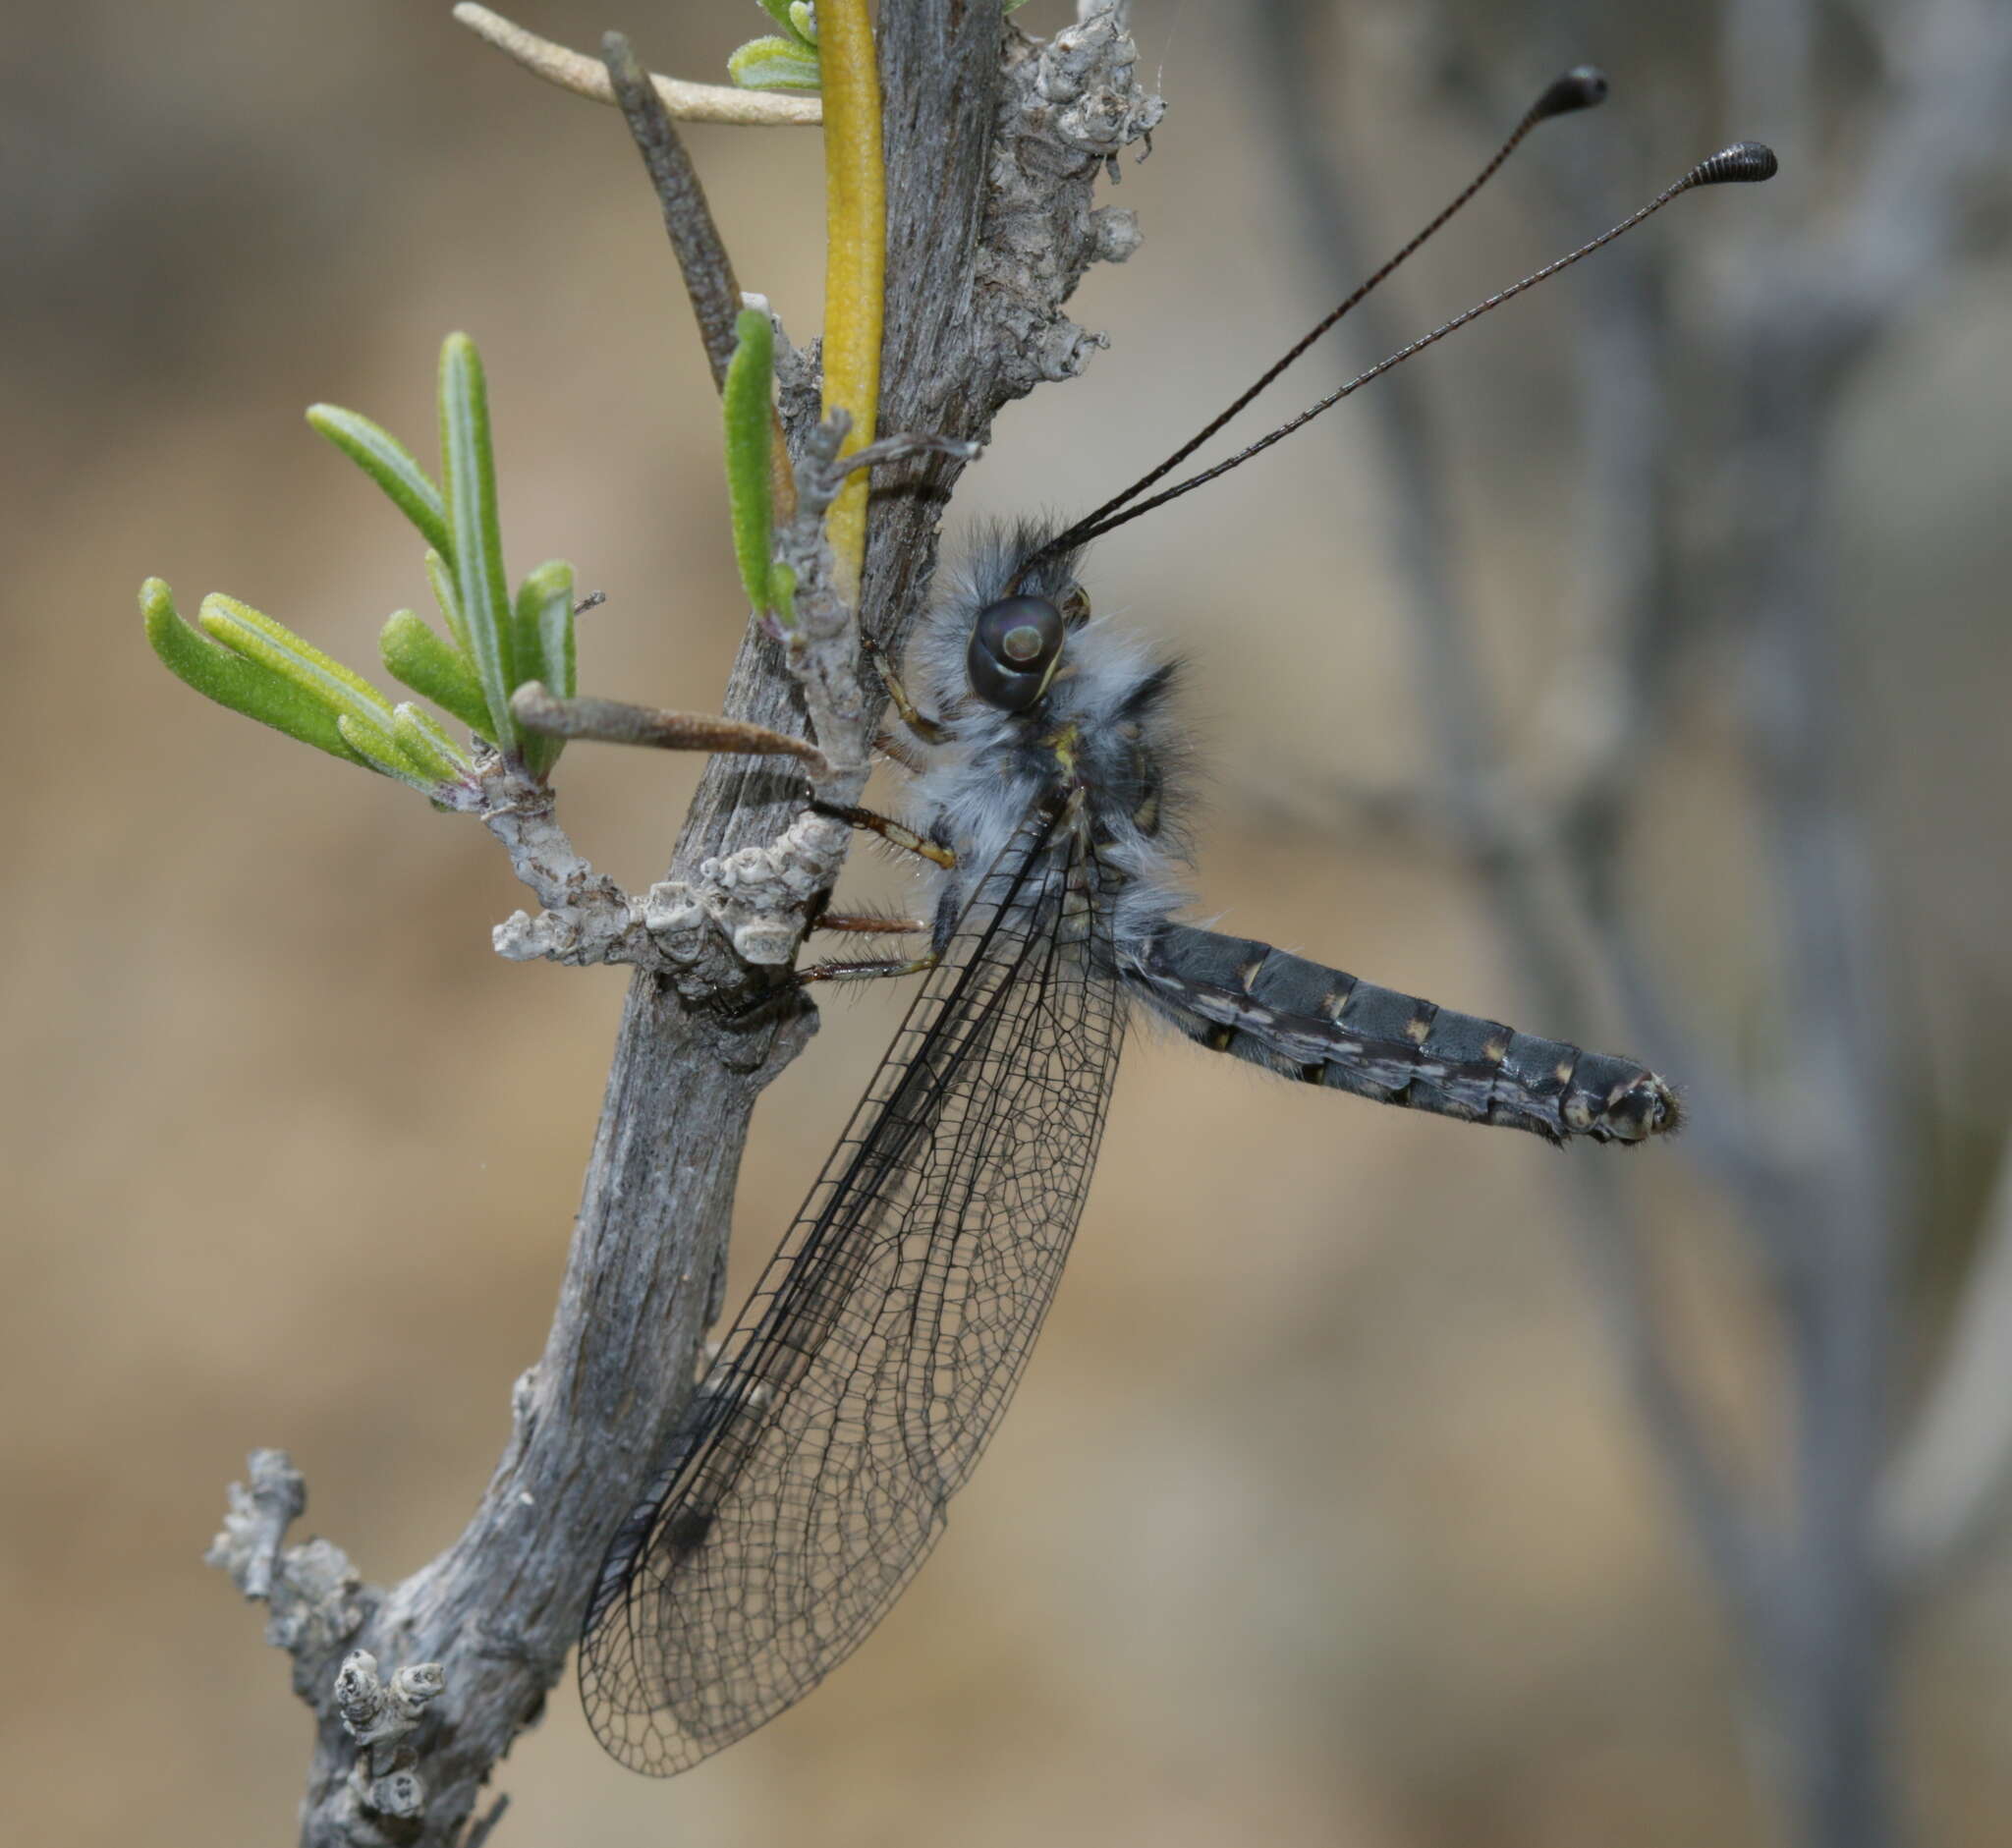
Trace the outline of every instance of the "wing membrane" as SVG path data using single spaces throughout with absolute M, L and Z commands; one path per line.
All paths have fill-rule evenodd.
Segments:
M 698 1395 L 677 1456 L 612 1545 L 586 1627 L 580 1676 L 590 1724 L 613 1756 L 647 1774 L 678 1772 L 754 1728 L 802 1696 L 859 1645 L 920 1566 L 1014 1390 L 1050 1300 L 1082 1209 L 1122 1037 L 1123 1008 L 1110 969 L 1095 854 L 1065 819 L 1032 817 L 981 888 L 909 1014 L 849 1129 Z

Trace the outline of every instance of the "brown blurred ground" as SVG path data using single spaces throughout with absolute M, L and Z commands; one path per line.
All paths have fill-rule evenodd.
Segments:
M 523 896 L 478 829 L 195 700 L 152 661 L 133 605 L 142 576 L 234 592 L 363 665 L 384 613 L 424 596 L 415 539 L 299 417 L 322 397 L 369 411 L 426 451 L 437 340 L 467 326 L 489 363 L 514 568 L 558 553 L 611 599 L 584 628 L 583 680 L 593 689 L 703 707 L 716 697 L 741 620 L 723 520 L 712 401 L 647 198 L 614 118 L 517 74 L 427 5 L 96 5 L 24 13 L 0 74 L 7 773 L 0 1133 L 6 1175 L 4 1592 L 12 1640 L 0 1765 L 13 1840 L 210 1845 L 289 1840 L 307 1729 L 257 1623 L 198 1558 L 249 1445 L 286 1444 L 309 1476 L 311 1519 L 380 1579 L 410 1571 L 455 1533 L 504 1436 L 509 1384 L 542 1340 L 622 980 L 494 961 L 485 933 Z M 592 1748 L 569 1684 L 507 1767 L 514 1843 L 1349 1843 L 1354 1848 L 1584 1848 L 1769 1842 L 1731 1644 L 1642 1447 L 1561 1236 L 1557 1155 L 1294 1089 L 1143 1036 L 1128 1060 L 1095 1197 L 1039 1362 L 933 1564 L 872 1643 L 819 1695 L 743 1747 L 669 1788 L 627 1777 Z M 1452 1004 L 1520 1017 L 1465 882 L 1415 843 L 1258 818 L 1251 791 L 1400 779 L 1420 749 L 1366 465 L 1323 437 L 1102 548 L 1097 596 L 1187 650 L 1219 776 L 1200 879 L 1209 914 Z M 2002 476 L 2012 360 L 2001 269 L 1937 297 L 1838 432 L 1835 462 L 1853 516 L 1849 604 L 1884 871 L 1925 966 L 1924 1008 L 2002 1007 L 2007 990 Z M 1123 179 L 1147 240 L 1130 268 L 1093 274 L 1077 311 L 1115 339 L 1089 378 L 1010 411 L 958 514 L 1096 499 L 1167 447 L 1314 310 L 1219 8 L 1140 21 L 1172 107 L 1153 158 Z M 1443 356 L 1449 433 L 1467 459 L 1473 589 L 1508 684 L 1532 684 L 1570 613 L 1553 607 L 1571 432 L 1547 413 L 1570 316 L 1555 307 Z M 1985 1570 L 1914 1640 L 1907 1697 L 1911 1786 L 1938 1844 L 2004 1840 L 2012 1582 Z M 801 339 L 818 320 L 815 137 L 699 129 L 691 137 L 748 286 L 768 291 Z M 1752 1279 L 1678 1159 L 1631 1163 L 1732 1429 L 1763 1454 Z M 759 1119 L 741 1193 L 744 1272 L 785 1222 L 892 1019 L 887 1000 L 840 1007 Z M 1718 949 L 1739 939 L 1719 744 L 1703 721 L 1669 764 L 1663 938 L 1716 1017 Z M 655 876 L 691 779 L 686 765 L 574 749 L 561 777 L 575 837 L 630 885 Z M 575 45 L 620 24 L 658 67 L 702 76 L 762 23 L 754 8 L 554 3 L 522 17 Z M 1514 185 L 1411 285 L 1423 326 L 1536 257 Z M 1394 214 L 1442 194 L 1476 151 L 1434 123 L 1396 120 L 1369 72 L 1336 77 L 1352 146 L 1403 132 L 1420 170 L 1381 195 Z M 1617 213 L 1650 176 L 1616 174 Z

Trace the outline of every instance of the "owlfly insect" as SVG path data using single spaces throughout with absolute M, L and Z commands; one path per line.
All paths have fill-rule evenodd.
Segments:
M 1640 1144 L 1678 1126 L 1677 1097 L 1650 1069 L 1422 1001 L 1265 945 L 1177 922 L 1187 875 L 1190 768 L 1176 664 L 1092 614 L 1078 570 L 1087 543 L 1242 466 L 1369 381 L 1624 235 L 1682 194 L 1717 183 L 1767 179 L 1774 155 L 1741 142 L 1704 161 L 1619 225 L 1403 348 L 1229 459 L 1147 495 L 1472 197 L 1538 122 L 1599 102 L 1605 80 L 1584 67 L 1551 84 L 1471 186 L 1193 439 L 1119 495 L 1063 529 L 1006 528 L 984 537 L 922 626 L 891 696 L 908 735 L 896 752 L 916 768 L 903 839 L 930 851 L 934 893 L 925 948 L 906 958 L 823 963 L 799 980 L 918 976 L 922 989 L 808 1202 L 698 1390 L 670 1456 L 607 1551 L 586 1622 L 580 1669 L 586 1710 L 602 1745 L 636 1770 L 670 1775 L 742 1737 L 805 1695 L 866 1639 L 926 1557 L 1019 1381 L 1065 1261 L 1089 1189 L 1128 1016 L 1154 1015 L 1194 1040 L 1307 1084 L 1563 1143 Z

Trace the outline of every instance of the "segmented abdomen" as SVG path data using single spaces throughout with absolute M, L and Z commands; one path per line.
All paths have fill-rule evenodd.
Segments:
M 1473 1121 L 1524 1129 L 1557 1143 L 1577 1137 L 1633 1144 L 1677 1127 L 1679 1102 L 1667 1083 L 1636 1062 L 1519 1033 L 1501 1024 L 1445 1009 L 1256 942 L 1185 925 L 1168 925 L 1125 959 L 1135 991 L 1196 1041 L 1296 1078 L 1382 1101 Z

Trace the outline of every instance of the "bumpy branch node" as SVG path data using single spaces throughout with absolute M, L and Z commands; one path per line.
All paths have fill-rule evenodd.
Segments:
M 427 1705 L 444 1691 L 445 1679 L 440 1663 L 428 1662 L 401 1667 L 387 1682 L 379 1677 L 377 1658 L 364 1650 L 350 1653 L 335 1679 L 333 1702 L 343 1726 L 360 1748 L 346 1792 L 354 1822 L 368 1824 L 379 1819 L 394 1823 L 411 1823 L 424 1814 L 426 1785 L 418 1772 L 418 1752 L 405 1741 L 418 1727 Z

